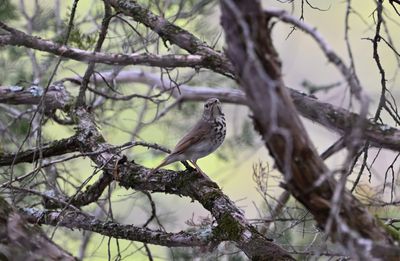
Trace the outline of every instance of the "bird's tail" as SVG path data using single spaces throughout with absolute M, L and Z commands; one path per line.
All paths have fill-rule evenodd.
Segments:
M 171 154 L 169 155 L 156 167 L 151 170 L 150 174 L 154 173 L 156 171 L 160 168 L 169 164 L 173 162 L 175 160 L 171 160 L 173 159 L 169 156 L 173 155 Z

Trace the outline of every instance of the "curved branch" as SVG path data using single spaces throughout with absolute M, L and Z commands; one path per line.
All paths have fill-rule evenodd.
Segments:
M 37 227 L 29 226 L 25 219 L 21 217 L 17 210 L 10 206 L 9 203 L 0 196 L 0 232 L 1 260 L 76 260 L 73 256 L 61 248 L 52 241 Z
M 68 202 L 68 205 L 71 205 L 75 207 L 80 207 L 88 205 L 98 200 L 104 191 L 113 180 L 112 176 L 107 174 L 108 173 L 103 173 L 98 180 L 91 185 L 87 186 L 85 190 L 80 192 L 73 196 L 63 199 L 64 202 Z M 54 200 L 42 200 L 43 204 L 46 209 L 51 209 L 62 208 L 66 205 L 61 203 Z
M 42 97 L 44 93 L 45 95 L 43 105 L 46 111 L 51 111 L 56 109 L 60 109 L 66 111 L 70 106 L 72 98 L 67 90 L 61 85 L 53 85 L 48 88 L 45 94 L 43 87 L 39 86 L 33 86 L 26 88 L 19 86 L 0 86 L 0 103 L 10 104 L 17 105 L 27 104 L 31 105 L 35 105 L 39 104 Z
M 388 149 L 396 151 L 400 151 L 400 130 L 390 126 L 363 119 L 357 114 L 331 104 L 320 101 L 314 97 L 290 88 L 288 88 L 292 99 L 298 112 L 304 117 L 342 135 L 346 134 L 353 128 L 354 124 L 361 122 L 365 128 L 360 138 L 371 142 L 372 146 Z M 247 101 L 245 95 L 242 90 L 230 88 L 215 88 L 199 86 L 192 86 L 184 84 L 179 85 L 179 91 L 175 88 L 176 84 L 171 82 L 168 78 L 161 78 L 155 74 L 137 70 L 131 70 L 127 71 L 122 71 L 115 77 L 112 72 L 107 71 L 101 73 L 101 77 L 97 75 L 91 78 L 92 81 L 100 82 L 104 80 L 109 81 L 114 80 L 119 83 L 139 82 L 153 87 L 154 86 L 164 91 L 170 89 L 173 96 L 181 101 L 204 101 L 211 97 L 215 97 L 226 103 L 247 105 Z M 78 81 L 79 78 L 72 78 Z
M 77 141 L 75 136 L 55 141 L 45 144 L 41 148 L 30 149 L 22 151 L 17 154 L 2 154 L 0 151 L 0 166 L 6 166 L 19 163 L 26 162 L 32 163 L 39 158 L 39 154 L 43 158 L 61 155 L 79 150 L 79 145 Z
M 270 8 L 263 11 L 270 17 L 275 17 L 282 21 L 293 25 L 299 28 L 307 34 L 313 38 L 329 61 L 333 63 L 348 83 L 352 91 L 356 96 L 360 97 L 362 89 L 351 68 L 347 67 L 343 61 L 333 50 L 333 49 L 323 37 L 317 30 L 300 19 L 298 19 L 291 15 L 285 10 L 274 9 Z
M 207 57 L 210 67 L 209 69 L 222 74 L 231 78 L 234 78 L 233 69 L 232 65 L 224 54 L 215 50 L 189 32 L 171 23 L 163 17 L 158 16 L 142 6 L 135 1 L 122 0 L 110 0 L 111 5 L 119 12 L 131 17 L 136 21 L 146 26 L 155 32 L 166 42 L 168 41 L 178 46 L 192 54 L 196 54 Z
M 140 54 L 136 53 L 132 54 L 110 54 L 98 52 L 87 51 L 62 45 L 48 40 L 44 40 L 40 38 L 31 36 L 23 32 L 10 27 L 0 22 L 0 28 L 1 28 L 11 33 L 10 34 L 0 36 L 0 45 L 7 45 L 22 46 L 54 54 L 63 57 L 83 62 L 100 63 L 111 65 L 142 65 L 162 67 L 191 67 L 195 68 L 202 67 L 214 70 L 214 66 L 207 57 L 200 55 L 159 55 L 144 53 Z
M 32 223 L 66 227 L 72 229 L 81 229 L 98 233 L 102 235 L 109 236 L 114 238 L 123 239 L 171 247 L 183 247 L 206 246 L 211 242 L 215 242 L 211 230 L 199 233 L 180 232 L 176 233 L 168 233 L 163 231 L 150 229 L 131 225 L 123 225 L 118 223 L 98 220 L 94 217 L 74 211 L 44 211 L 32 208 L 21 209 L 22 213 L 27 220 Z
M 91 155 L 91 159 L 97 166 L 102 167 L 105 173 L 118 179 L 120 185 L 138 190 L 169 193 L 177 195 L 185 195 L 197 200 L 208 210 L 209 210 L 218 223 L 218 227 L 214 231 L 214 238 L 234 241 L 250 258 L 255 259 L 262 257 L 272 260 L 293 260 L 287 252 L 261 235 L 248 223 L 243 214 L 226 195 L 223 194 L 218 185 L 194 171 L 177 172 L 164 170 L 160 170 L 152 174 L 149 169 L 143 167 L 133 162 L 124 162 L 120 164 L 121 155 L 113 154 L 112 146 L 105 142 L 105 141 L 95 124 L 90 114 L 81 107 L 76 110 L 78 121 L 77 135 L 83 152 L 91 152 L 109 148 L 102 153 Z
M 139 165 L 130 163 L 122 165 L 119 169 L 120 173 L 119 185 L 124 187 L 142 191 L 160 192 L 165 193 L 186 196 L 201 203 L 205 209 L 207 209 L 217 221 L 218 225 L 214 232 L 214 236 L 219 239 L 225 238 L 236 243 L 239 248 L 245 252 L 247 256 L 254 260 L 261 257 L 266 258 L 261 260 L 293 260 L 288 253 L 257 232 L 247 221 L 242 211 L 236 207 L 234 203 L 223 193 L 216 183 L 206 179 L 195 171 L 190 170 L 179 172 L 161 169 L 154 173 L 149 173 L 150 170 Z

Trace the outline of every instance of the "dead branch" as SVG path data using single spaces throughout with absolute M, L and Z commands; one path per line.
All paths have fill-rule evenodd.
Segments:
M 120 185 L 129 188 L 142 191 L 160 192 L 178 195 L 187 196 L 198 201 L 208 210 L 209 210 L 218 223 L 216 230 L 216 234 L 235 242 L 250 258 L 256 258 L 261 256 L 275 260 L 293 260 L 284 250 L 259 234 L 248 222 L 242 213 L 227 196 L 223 194 L 218 185 L 211 181 L 206 179 L 192 170 L 181 172 L 162 170 L 150 174 L 150 170 L 132 162 L 126 162 L 119 164 L 120 155 L 112 153 L 112 149 L 103 153 L 90 156 L 92 161 L 106 173 L 110 176 L 117 171 Z M 77 131 L 78 140 L 82 145 L 82 149 L 87 152 L 99 150 L 97 149 L 110 147 L 99 132 L 90 114 L 82 108 L 78 108 L 77 115 L 79 120 Z
M 285 177 L 285 185 L 295 198 L 301 202 L 314 216 L 319 226 L 324 227 L 330 217 L 331 201 L 337 182 L 329 175 L 329 171 L 317 153 L 304 128 L 297 114 L 288 92 L 282 81 L 281 66 L 278 55 L 275 50 L 270 37 L 270 26 L 269 21 L 271 17 L 262 12 L 258 1 L 234 1 L 226 0 L 221 2 L 222 12 L 222 24 L 225 30 L 228 46 L 228 55 L 234 65 L 239 82 L 251 102 L 249 106 L 253 113 L 254 125 L 264 140 L 279 169 Z M 333 240 L 339 242 L 349 254 L 355 257 L 363 257 L 373 256 L 377 255 L 359 240 L 365 240 L 370 247 L 374 241 L 381 242 L 390 246 L 394 243 L 391 237 L 352 194 L 345 190 L 340 207 L 340 218 L 334 220 L 334 224 L 328 232 Z
M 1 255 L 4 260 L 76 260 L 73 256 L 55 244 L 37 227 L 29 226 L 26 220 L 19 214 L 17 210 L 12 207 L 0 196 L 0 213 L 1 217 L 0 221 Z
M 159 230 L 154 230 L 147 228 L 138 227 L 131 225 L 123 225 L 115 222 L 101 221 L 91 216 L 85 215 L 79 212 L 69 211 L 51 211 L 47 210 L 43 211 L 38 209 L 30 208 L 21 209 L 21 212 L 28 221 L 35 224 L 41 224 L 56 226 L 60 226 L 72 229 L 81 229 L 86 231 L 90 231 L 115 238 L 143 242 L 157 245 L 161 245 L 171 247 L 185 247 L 206 246 L 215 241 L 221 242 L 221 239 L 217 239 L 213 237 L 212 230 L 202 233 L 201 231 L 192 233 L 182 231 L 177 233 L 169 233 Z

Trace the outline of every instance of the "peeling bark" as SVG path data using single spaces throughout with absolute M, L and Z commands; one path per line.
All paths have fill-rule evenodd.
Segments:
M 283 85 L 280 60 L 270 37 L 270 17 L 263 13 L 259 1 L 232 1 L 226 0 L 221 2 L 222 12 L 222 24 L 226 33 L 228 49 L 228 55 L 235 68 L 239 83 L 250 101 L 249 106 L 253 113 L 253 118 L 255 127 L 264 140 L 279 169 L 285 177 L 285 186 L 292 194 L 298 200 L 312 213 L 319 226 L 324 227 L 330 217 L 330 212 L 332 207 L 331 200 L 337 183 L 329 173 L 328 169 L 317 153 L 302 124 L 287 90 Z M 376 242 L 381 242 L 389 245 L 393 245 L 393 240 L 359 201 L 346 189 L 341 202 L 339 214 L 341 219 L 334 219 L 331 231 L 327 231 L 333 240 L 341 244 L 351 256 L 363 257 L 375 255 L 368 246 Z M 364 244 L 362 240 L 367 240 L 369 244 Z

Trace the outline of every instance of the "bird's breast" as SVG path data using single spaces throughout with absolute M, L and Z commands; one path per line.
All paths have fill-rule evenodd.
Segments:
M 223 116 L 221 117 L 216 118 L 212 125 L 212 130 L 214 133 L 214 135 L 213 135 L 215 138 L 213 144 L 216 148 L 220 146 L 224 140 L 226 133 L 226 126 L 225 119 Z

